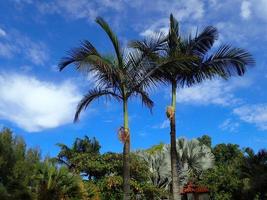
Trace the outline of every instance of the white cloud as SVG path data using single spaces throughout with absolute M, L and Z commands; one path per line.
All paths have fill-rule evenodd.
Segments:
M 0 27 L 0 37 L 2 37 L 6 36 L 6 32 L 2 29 Z
M 240 117 L 240 119 L 248 123 L 254 124 L 259 128 L 262 130 L 267 130 L 267 104 L 257 104 L 255 105 L 248 105 L 242 106 L 233 110 L 233 113 Z
M 234 132 L 236 132 L 240 125 L 239 123 L 230 119 L 226 119 L 219 127 L 221 129 L 225 131 Z
M 70 82 L 65 82 L 58 84 L 38 80 L 37 78 L 30 76 L 15 74 L 6 74 L 2 73 L 0 76 L 0 118 L 11 121 L 27 131 L 31 132 L 35 132 L 50 128 L 58 127 L 58 126 L 72 122 L 77 103 L 81 97 L 75 85 Z
M 247 1 L 243 1 L 241 5 L 241 16 L 245 19 L 249 19 L 251 15 L 251 2 Z
M 192 87 L 181 89 L 177 91 L 177 102 L 180 103 L 186 103 L 200 105 L 207 105 L 211 104 L 224 106 L 228 106 L 236 104 L 240 102 L 240 99 L 236 98 L 233 93 L 236 87 L 240 87 L 238 85 L 231 83 L 227 81 L 218 80 L 214 80 L 212 81 L 207 81 L 201 84 Z

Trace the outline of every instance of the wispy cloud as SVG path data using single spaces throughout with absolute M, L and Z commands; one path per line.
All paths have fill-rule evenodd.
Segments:
M 14 30 L 7 34 L 5 32 L 5 37 L 0 38 L 0 56 L 10 59 L 16 56 L 21 56 L 28 60 L 34 64 L 38 65 L 42 65 L 47 61 L 49 57 L 48 53 L 48 49 L 46 45 L 42 42 L 38 41 L 34 41 L 27 36 L 22 34 L 19 32 L 15 30 L 14 32 Z
M 163 1 L 157 0 L 150 3 L 154 5 L 144 5 L 148 3 L 146 1 L 142 1 L 143 3 L 142 7 L 145 9 L 150 9 L 149 12 L 157 11 L 158 15 L 162 15 L 162 18 L 156 20 L 143 30 L 140 34 L 142 36 L 149 36 L 153 35 L 157 32 L 160 31 L 164 33 L 168 33 L 169 20 L 168 16 L 169 18 L 170 13 L 174 13 L 173 14 L 176 18 L 176 19 L 180 21 L 185 20 L 185 21 L 190 18 L 191 21 L 200 20 L 204 15 L 205 11 L 203 2 L 198 0 L 190 0 L 170 1 Z M 138 5 L 141 6 L 141 3 Z
M 162 129 L 169 128 L 169 125 L 170 123 L 168 119 L 165 119 L 164 121 L 160 123 L 153 126 L 152 127 L 152 128 L 157 129 Z
M 5 29 L 4 31 L 1 27 L 0 29 L 0 37 L 2 37 L 6 36 L 6 34 Z
M 10 44 L 6 43 L 4 43 L 0 41 L 0 55 L 1 57 L 10 58 L 15 54 L 16 50 L 16 49 L 15 45 Z
M 253 105 L 247 105 L 239 107 L 234 109 L 233 112 L 235 114 L 243 121 L 256 125 L 259 129 L 263 130 L 267 130 L 267 104 L 257 104 Z
M 35 132 L 50 128 L 58 127 L 58 126 L 72 122 L 76 106 L 81 97 L 78 91 L 79 91 L 73 83 L 67 81 L 62 83 L 57 84 L 50 82 L 41 81 L 34 77 L 30 76 L 15 74 L 8 74 L 0 73 L 0 116 L 1 118 L 12 122 L 29 132 Z
M 219 128 L 224 131 L 234 132 L 238 132 L 237 131 L 240 126 L 240 123 L 235 121 L 231 119 L 227 119 L 221 124 L 220 124 Z
M 27 4 L 31 4 L 35 5 L 40 12 L 45 15 L 46 14 L 56 14 L 60 15 L 65 18 L 70 19 L 84 19 L 90 22 L 94 21 L 95 18 L 99 15 L 101 15 L 112 10 L 119 11 L 117 10 L 122 10 L 123 5 L 124 1 L 120 0 L 116 1 L 106 0 L 97 1 L 85 0 L 66 0 L 44 1 L 21 1 L 21 0 L 16 2 L 16 3 L 21 5 L 26 3 Z
M 137 134 L 141 137 L 145 137 L 149 134 L 148 133 L 144 131 L 141 131 Z
M 233 106 L 241 103 L 243 101 L 242 100 L 234 95 L 234 92 L 237 88 L 244 87 L 248 86 L 250 83 L 250 81 L 245 79 L 241 80 L 242 79 L 236 79 L 231 81 L 215 80 L 211 81 L 207 81 L 201 84 L 193 86 L 193 87 L 181 89 L 177 92 L 177 101 L 178 103 L 182 103 L 200 105 L 211 105 L 209 104 L 224 106 Z

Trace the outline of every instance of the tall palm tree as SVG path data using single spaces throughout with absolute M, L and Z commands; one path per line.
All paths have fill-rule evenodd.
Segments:
M 124 200 L 130 200 L 130 186 L 129 182 L 130 178 L 130 133 L 128 115 L 128 102 L 130 98 L 136 96 L 140 97 L 143 104 L 151 110 L 153 106 L 153 102 L 149 97 L 146 91 L 147 87 L 149 87 L 153 80 L 149 78 L 151 73 L 145 54 L 144 54 L 137 50 L 129 51 L 124 51 L 124 52 L 118 39 L 108 24 L 102 18 L 98 17 L 96 21 L 108 36 L 114 48 L 115 52 L 114 58 L 101 55 L 97 50 L 90 42 L 86 40 L 82 42 L 81 46 L 70 51 L 69 55 L 61 60 L 59 67 L 60 71 L 71 64 L 74 64 L 77 70 L 89 73 L 93 76 L 96 81 L 96 86 L 88 91 L 88 92 L 78 104 L 74 120 L 76 122 L 79 118 L 81 111 L 87 108 L 91 102 L 101 97 L 112 98 L 122 103 L 123 111 L 123 125 L 120 129 L 119 134 L 121 140 L 124 144 L 123 149 L 123 184 Z
M 177 164 L 176 137 L 176 126 L 175 122 L 176 108 L 176 99 L 177 87 L 191 86 L 194 84 L 202 82 L 207 79 L 211 79 L 216 77 L 220 77 L 227 79 L 233 75 L 237 74 L 237 75 L 242 76 L 245 72 L 248 65 L 253 65 L 254 61 L 251 55 L 245 50 L 238 48 L 234 48 L 229 45 L 223 45 L 217 50 L 211 50 L 218 37 L 218 33 L 217 29 L 211 26 L 206 27 L 200 34 L 196 34 L 195 37 L 190 36 L 185 39 L 181 37 L 179 30 L 179 24 L 172 14 L 170 16 L 170 24 L 169 33 L 166 40 L 157 38 L 154 43 L 150 37 L 148 43 L 146 38 L 144 41 L 132 41 L 131 46 L 143 52 L 150 52 L 151 58 L 153 60 L 157 63 L 164 59 L 171 60 L 178 57 L 185 58 L 184 64 L 189 70 L 181 70 L 176 67 L 176 63 L 170 62 L 164 64 L 165 69 L 158 70 L 158 73 L 154 73 L 155 80 L 162 80 L 171 85 L 171 104 L 167 109 L 167 115 L 170 121 L 171 159 L 172 181 L 173 186 L 172 191 L 173 199 L 177 200 L 181 198 L 179 194 L 179 177 L 177 173 Z M 157 44 L 159 44 L 161 48 L 156 48 Z M 163 43 L 158 43 L 159 39 Z

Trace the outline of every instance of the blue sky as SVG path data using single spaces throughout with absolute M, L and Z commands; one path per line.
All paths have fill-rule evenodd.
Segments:
M 23 136 L 29 147 L 39 147 L 44 155 L 56 155 L 59 150 L 55 143 L 71 144 L 76 137 L 95 136 L 101 143 L 103 152 L 110 151 L 122 151 L 122 146 L 117 137 L 117 130 L 122 124 L 122 107 L 115 102 L 98 101 L 92 104 L 87 111 L 82 114 L 80 122 L 73 125 L 72 121 L 77 102 L 82 96 L 95 83 L 90 78 L 81 75 L 70 68 L 60 73 L 57 69 L 58 62 L 62 56 L 66 55 L 66 51 L 78 45 L 81 40 L 86 39 L 90 40 L 101 52 L 108 53 L 112 51 L 109 41 L 103 32 L 94 21 L 95 17 L 100 16 L 104 17 L 118 35 L 124 47 L 130 39 L 141 39 L 158 31 L 166 32 L 168 28 L 168 17 L 171 12 L 179 21 L 183 34 L 194 33 L 197 29 L 201 30 L 204 26 L 212 25 L 218 28 L 220 36 L 214 48 L 225 43 L 246 49 L 252 53 L 257 63 L 255 67 L 249 69 L 244 77 L 235 77 L 228 81 L 217 80 L 209 81 L 191 88 L 179 89 L 177 95 L 177 136 L 184 136 L 192 138 L 207 134 L 211 136 L 214 144 L 226 142 L 236 143 L 243 147 L 250 146 L 256 150 L 267 147 L 267 97 L 266 93 L 267 79 L 266 61 L 267 27 L 267 2 L 263 0 L 228 0 L 224 1 L 214 0 L 155 0 L 151 1 L 137 0 L 133 1 L 127 0 L 102 0 L 98 1 L 90 0 L 58 0 L 50 1 L 28 0 L 10 0 L 0 2 L 0 125 L 12 128 L 15 134 Z M 130 125 L 132 136 L 132 149 L 146 148 L 161 141 L 169 142 L 169 129 L 165 114 L 165 110 L 170 101 L 169 92 L 171 88 L 162 86 L 150 92 L 155 105 L 152 115 L 136 98 L 130 102 Z

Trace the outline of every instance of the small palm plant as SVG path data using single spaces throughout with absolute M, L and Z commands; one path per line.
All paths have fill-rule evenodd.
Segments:
M 36 183 L 36 187 L 37 199 L 40 200 L 48 200 L 52 199 L 56 200 L 79 199 L 83 199 L 83 194 L 81 186 L 82 185 L 82 181 L 79 176 L 71 174 L 68 170 L 68 169 L 64 167 L 58 168 L 52 163 L 48 162 L 50 161 L 45 161 L 45 162 L 38 165 L 36 169 L 36 174 L 35 172 L 34 180 Z
M 69 56 L 63 58 L 59 64 L 60 71 L 70 64 L 74 65 L 78 71 L 82 71 L 91 74 L 96 81 L 96 86 L 88 91 L 88 92 L 78 104 L 74 120 L 76 122 L 79 118 L 81 111 L 87 108 L 91 102 L 101 97 L 112 98 L 122 103 L 123 117 L 124 124 L 119 130 L 119 137 L 124 144 L 123 151 L 123 182 L 124 200 L 130 200 L 130 161 L 129 157 L 130 153 L 130 133 L 128 115 L 128 102 L 130 98 L 136 96 L 140 97 L 143 104 L 151 110 L 153 106 L 153 102 L 148 95 L 146 90 L 153 82 L 153 80 L 149 78 L 152 72 L 148 61 L 144 53 L 136 50 L 124 52 L 117 37 L 106 22 L 102 18 L 98 17 L 96 21 L 106 33 L 111 41 L 115 51 L 115 56 L 112 58 L 101 55 L 93 45 L 89 41 L 85 40 L 80 47 L 71 50 Z
M 191 178 L 199 178 L 202 173 L 206 170 L 212 168 L 214 165 L 214 156 L 212 153 L 210 148 L 201 144 L 197 139 L 188 140 L 184 138 L 176 139 L 176 150 L 178 153 L 178 159 L 177 163 L 178 167 L 177 172 L 180 179 L 181 188 Z M 162 146 L 158 146 L 157 150 L 152 152 L 152 154 L 150 150 L 142 151 L 137 151 L 136 154 L 142 158 L 149 167 L 150 172 L 150 182 L 154 185 L 167 191 L 172 183 L 171 172 L 171 161 L 170 152 L 171 148 L 169 144 L 166 144 Z
M 172 184 L 173 185 L 172 190 L 173 199 L 177 200 L 181 198 L 179 194 L 179 181 L 177 161 L 178 159 L 176 148 L 176 126 L 175 122 L 176 108 L 176 99 L 177 87 L 191 86 L 195 84 L 200 83 L 208 79 L 212 79 L 217 77 L 221 77 L 227 79 L 236 74 L 242 76 L 245 72 L 248 65 L 253 65 L 254 61 L 251 55 L 245 50 L 238 48 L 234 48 L 229 45 L 223 45 L 217 50 L 212 49 L 213 46 L 218 37 L 218 33 L 217 29 L 211 26 L 205 28 L 200 34 L 196 34 L 195 37 L 190 36 L 185 39 L 181 37 L 179 30 L 179 24 L 172 14 L 170 16 L 170 24 L 169 33 L 164 40 L 161 33 L 158 35 L 162 38 L 155 38 L 154 36 L 143 41 L 132 41 L 131 46 L 143 52 L 149 52 L 150 57 L 155 63 L 159 63 L 163 60 L 168 60 L 163 67 L 158 69 L 156 73 L 153 74 L 155 80 L 159 80 L 171 85 L 171 105 L 167 107 L 167 115 L 170 121 L 171 158 Z M 180 62 L 186 69 L 177 68 L 177 62 L 172 61 L 175 57 L 176 61 L 179 57 L 181 58 Z
M 188 182 L 190 178 L 194 178 L 198 179 L 202 174 L 204 171 L 213 167 L 215 159 L 213 154 L 212 153 L 210 148 L 205 145 L 203 145 L 196 139 L 188 140 L 185 138 L 180 138 L 176 140 L 176 149 L 178 156 L 178 163 L 177 161 L 178 168 L 178 172 L 180 179 L 180 183 L 183 185 Z M 170 145 L 165 145 L 163 152 L 167 153 L 166 154 L 166 160 L 170 162 L 167 166 L 171 166 L 170 159 L 171 161 L 170 154 L 170 149 L 171 149 Z

